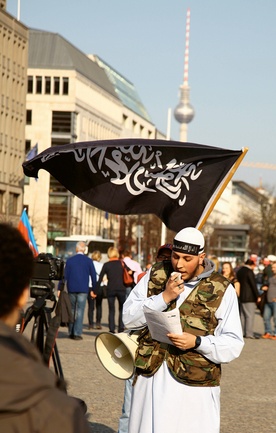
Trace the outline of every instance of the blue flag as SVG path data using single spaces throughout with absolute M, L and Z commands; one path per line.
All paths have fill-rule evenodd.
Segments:
M 34 147 L 31 148 L 28 152 L 26 156 L 26 161 L 28 161 L 35 157 L 36 155 L 37 157 L 38 151 L 38 144 L 36 143 Z
M 34 257 L 38 256 L 39 252 L 38 253 L 38 249 L 33 233 L 26 211 L 26 209 L 24 209 L 21 216 L 18 226 L 18 229 L 21 233 L 28 244 L 33 253 Z

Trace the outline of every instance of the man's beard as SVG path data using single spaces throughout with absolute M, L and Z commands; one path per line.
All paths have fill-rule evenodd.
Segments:
M 194 279 L 194 278 L 202 273 L 203 269 L 200 268 L 202 267 L 204 268 L 199 262 L 195 269 L 191 274 L 189 278 L 185 279 L 184 282 L 189 282 L 189 281 Z

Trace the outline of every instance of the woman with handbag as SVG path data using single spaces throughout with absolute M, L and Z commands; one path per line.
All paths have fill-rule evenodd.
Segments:
M 138 280 L 138 276 L 142 273 L 142 270 L 140 265 L 137 261 L 133 259 L 132 253 L 128 250 L 125 250 L 121 255 L 123 265 L 127 265 L 125 266 L 125 270 L 126 268 L 125 275 L 126 297 L 128 297 L 133 287 L 137 284 Z M 129 275 L 126 275 L 128 271 Z
M 124 332 L 124 327 L 122 319 L 122 311 L 123 305 L 125 301 L 126 295 L 126 288 L 124 284 L 123 275 L 123 267 L 120 259 L 119 258 L 119 253 L 118 249 L 114 247 L 110 247 L 107 252 L 108 257 L 109 261 L 104 264 L 100 273 L 99 279 L 97 283 L 96 290 L 96 295 L 101 292 L 101 283 L 105 275 L 107 279 L 107 290 L 108 312 L 108 320 L 109 330 L 111 333 L 115 333 L 115 302 L 117 298 L 119 305 L 118 332 Z

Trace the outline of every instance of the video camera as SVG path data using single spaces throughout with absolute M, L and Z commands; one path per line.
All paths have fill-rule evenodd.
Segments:
M 41 253 L 35 258 L 33 274 L 30 287 L 30 296 L 34 298 L 43 297 L 47 295 L 46 299 L 52 299 L 54 296 L 54 285 L 53 280 L 62 280 L 64 273 L 64 261 L 57 257 L 53 257 L 53 255 L 48 253 Z

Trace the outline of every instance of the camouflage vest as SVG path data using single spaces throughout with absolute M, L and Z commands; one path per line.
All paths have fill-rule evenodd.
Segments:
M 212 362 L 195 350 L 191 349 L 186 351 L 181 350 L 172 345 L 161 343 L 152 339 L 148 328 L 145 328 L 139 337 L 139 345 L 136 354 L 135 364 L 137 375 L 152 376 L 159 368 L 164 360 L 166 360 L 168 367 L 175 379 L 187 385 L 194 386 L 216 386 L 220 385 L 221 369 L 220 365 Z M 226 289 L 230 282 L 217 272 L 213 272 L 208 278 L 202 279 L 185 300 L 180 307 L 181 326 L 183 330 L 197 336 L 213 335 L 218 322 L 215 316 L 215 313 L 221 302 Z M 161 262 L 153 265 L 148 286 L 148 296 L 160 294 L 164 289 L 168 278 L 173 269 L 170 262 Z M 174 301 L 167 310 L 174 309 L 176 305 Z

